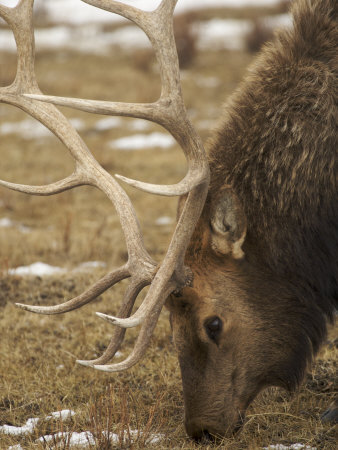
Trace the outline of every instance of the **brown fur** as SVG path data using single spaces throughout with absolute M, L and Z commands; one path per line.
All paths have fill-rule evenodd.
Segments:
M 209 148 L 211 183 L 205 208 L 187 253 L 186 262 L 194 272 L 194 287 L 186 289 L 182 298 L 170 298 L 168 304 L 181 367 L 186 411 L 186 428 L 191 436 L 199 438 L 205 433 L 226 434 L 233 431 L 241 421 L 248 405 L 262 388 L 272 385 L 293 389 L 301 382 L 307 365 L 325 338 L 327 319 L 332 321 L 338 298 L 338 145 L 337 139 L 338 5 L 337 0 L 299 0 L 293 6 L 294 26 L 292 30 L 280 32 L 273 43 L 263 50 L 244 81 L 225 106 L 217 133 Z M 215 251 L 215 233 L 211 225 L 214 210 L 222 191 L 228 185 L 232 187 L 246 220 L 246 236 L 243 244 L 244 258 Z M 223 327 L 218 343 L 211 342 L 205 331 L 205 320 L 213 315 L 222 318 Z

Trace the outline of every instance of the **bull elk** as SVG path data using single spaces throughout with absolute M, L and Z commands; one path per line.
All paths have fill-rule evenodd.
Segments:
M 186 431 L 195 439 L 217 435 L 229 435 L 241 426 L 248 405 L 262 389 L 268 386 L 280 386 L 292 391 L 301 381 L 307 366 L 325 338 L 328 321 L 333 321 L 338 295 L 337 116 L 337 81 L 338 5 L 336 0 L 297 0 L 293 6 L 293 28 L 276 34 L 274 43 L 266 46 L 256 60 L 244 81 L 226 104 L 216 134 L 209 144 L 207 157 L 199 137 L 188 119 L 182 98 L 172 22 L 173 13 L 177 0 L 165 0 L 152 12 L 142 11 L 114 0 L 82 0 L 89 4 L 123 16 L 140 26 L 151 40 L 160 68 L 162 90 L 159 100 L 151 104 L 129 104 L 45 96 L 40 91 L 34 74 L 34 37 L 32 23 L 33 0 L 21 0 L 13 9 L 0 5 L 0 15 L 13 30 L 18 50 L 17 75 L 12 85 L 0 89 L 0 101 L 19 107 L 50 129 L 65 145 L 76 162 L 73 174 L 61 181 L 45 186 L 28 186 L 1 181 L 1 186 L 35 195 L 52 195 L 82 185 L 94 186 L 104 192 L 116 208 L 127 243 L 128 261 L 121 267 L 110 272 L 79 296 L 57 306 L 43 307 L 18 304 L 22 309 L 43 314 L 64 313 L 83 306 L 122 279 L 131 278 L 117 317 L 97 314 L 117 327 L 105 352 L 97 360 L 77 362 L 96 369 L 111 372 L 128 369 L 143 357 L 164 303 L 169 308 L 171 327 L 182 373 Z M 116 175 L 117 179 L 150 193 L 169 196 L 180 196 L 177 225 L 165 257 L 159 265 L 149 255 L 144 246 L 141 231 L 131 202 L 116 180 L 101 167 L 76 132 L 55 105 L 67 106 L 92 113 L 135 117 L 154 121 L 168 130 L 182 147 L 188 162 L 188 173 L 177 185 L 156 186 Z M 140 332 L 132 352 L 123 362 L 109 364 L 122 343 L 126 328 L 140 326 Z M 141 306 L 132 314 L 134 302 L 141 290 L 148 285 L 149 290 Z

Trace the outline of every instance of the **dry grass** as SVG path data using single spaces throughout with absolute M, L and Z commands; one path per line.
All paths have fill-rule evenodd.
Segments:
M 69 408 L 77 413 L 67 422 L 41 420 L 33 434 L 19 437 L 0 435 L 0 449 L 20 443 L 24 449 L 57 448 L 57 440 L 48 444 L 35 442 L 40 436 L 61 431 L 77 432 L 90 430 L 96 438 L 95 449 L 122 448 L 149 448 L 151 433 L 163 433 L 165 438 L 153 446 L 158 448 L 193 449 L 200 447 L 187 439 L 183 426 L 183 406 L 179 368 L 170 337 L 167 311 L 163 311 L 149 350 L 140 364 L 125 373 L 110 375 L 77 365 L 75 358 L 90 359 L 102 353 L 109 340 L 112 327 L 96 318 L 94 311 L 116 313 L 123 292 L 124 282 L 99 297 L 94 303 L 64 316 L 49 317 L 31 315 L 15 308 L 14 302 L 42 304 L 55 304 L 78 293 L 104 273 L 104 268 L 87 273 L 77 273 L 70 271 L 81 262 L 92 260 L 105 261 L 109 269 L 125 259 L 125 247 L 116 215 L 112 207 L 99 191 L 87 188 L 81 188 L 50 198 L 35 198 L 0 189 L 0 217 L 7 217 L 32 229 L 26 235 L 16 228 L 0 228 L 0 350 L 0 424 L 23 425 L 29 417 L 43 418 L 52 411 Z M 255 449 L 269 444 L 301 442 L 321 449 L 335 449 L 335 429 L 331 426 L 322 424 L 319 418 L 334 396 L 337 365 L 337 349 L 333 344 L 324 349 L 300 392 L 292 397 L 274 388 L 263 393 L 249 410 L 247 423 L 239 437 L 220 443 L 217 448 L 236 449 Z M 126 101 L 152 101 L 160 91 L 156 67 L 149 73 L 118 52 L 109 58 L 59 53 L 44 53 L 37 57 L 37 71 L 42 90 L 47 93 Z M 93 126 L 100 117 L 64 110 L 67 117 L 80 117 L 87 127 L 80 133 L 97 158 L 108 171 L 154 182 L 171 183 L 181 178 L 185 171 L 185 163 L 179 149 L 126 152 L 114 151 L 107 146 L 110 140 L 130 134 L 130 120 L 124 120 L 121 128 L 99 132 Z M 251 56 L 247 54 L 210 52 L 197 55 L 191 68 L 183 73 L 183 85 L 187 107 L 205 140 L 212 130 L 200 127 L 208 121 L 213 125 L 219 115 L 221 103 L 241 79 Z M 50 182 L 70 173 L 72 161 L 56 139 L 25 140 L 18 135 L 1 136 L 1 158 L 0 177 L 9 180 L 36 184 Z M 128 189 L 144 229 L 147 248 L 156 259 L 163 256 L 173 227 L 155 225 L 156 218 L 163 216 L 175 217 L 176 200 L 162 199 Z M 38 261 L 69 268 L 65 276 L 20 278 L 8 275 L 8 268 L 31 263 Z M 1 66 L 0 81 L 3 86 L 12 78 L 15 70 L 15 59 L 8 55 L 0 55 L 5 64 Z M 0 105 L 1 121 L 19 122 L 25 117 L 19 110 Z M 124 357 L 131 350 L 136 331 L 130 330 L 122 350 Z M 120 442 L 112 447 L 102 431 L 115 432 Z M 203 86 L 203 79 L 216 76 L 220 82 L 216 88 Z M 130 432 L 135 428 L 141 432 L 132 444 Z M 60 448 L 69 448 L 69 441 L 63 438 Z M 337 335 L 333 329 L 331 340 Z M 152 124 L 150 130 L 158 130 Z

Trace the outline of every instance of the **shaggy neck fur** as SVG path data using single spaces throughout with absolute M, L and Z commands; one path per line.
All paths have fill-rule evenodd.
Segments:
M 295 352 L 294 382 L 289 383 L 294 386 L 304 370 L 305 363 L 312 351 L 316 352 L 326 333 L 326 319 L 332 320 L 338 299 L 338 155 L 337 128 L 338 22 L 338 2 L 334 0 L 298 0 L 293 7 L 294 28 L 279 33 L 272 44 L 267 46 L 251 68 L 247 77 L 227 103 L 215 139 L 208 146 L 212 180 L 205 209 L 205 215 L 213 198 L 224 184 L 231 184 L 241 202 L 247 218 L 248 228 L 244 249 L 247 262 L 256 268 L 282 281 L 290 293 L 287 305 L 268 305 L 282 321 L 288 309 L 299 330 L 298 341 L 303 341 L 304 359 L 299 362 L 299 351 Z M 258 307 L 253 298 L 253 307 Z

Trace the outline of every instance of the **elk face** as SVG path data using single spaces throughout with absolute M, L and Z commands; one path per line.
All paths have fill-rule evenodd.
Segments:
M 207 214 L 203 214 L 187 254 L 186 261 L 194 273 L 193 286 L 183 289 L 181 297 L 171 296 L 166 303 L 169 309 L 174 342 L 178 355 L 182 377 L 185 412 L 185 424 L 188 435 L 197 440 L 212 436 L 229 436 L 238 430 L 243 423 L 245 412 L 249 404 L 264 387 L 271 385 L 287 385 L 286 375 L 295 356 L 290 349 L 296 340 L 291 339 L 292 345 L 288 343 L 290 332 L 276 311 L 276 305 L 282 291 L 270 278 L 260 274 L 244 257 L 241 247 L 245 234 L 246 225 L 240 206 L 231 191 L 227 189 L 216 208 L 211 207 Z M 283 293 L 282 304 L 290 306 L 287 294 Z
M 217 289 L 212 289 L 212 283 L 216 280 L 205 273 L 195 273 L 194 288 L 186 288 L 180 298 L 170 298 L 169 305 L 174 341 L 178 354 L 182 377 L 185 408 L 185 425 L 188 435 L 197 440 L 211 436 L 223 436 L 230 435 L 242 426 L 246 407 L 262 387 L 256 365 L 263 364 L 252 357 L 257 354 L 255 347 L 260 347 L 255 338 L 250 311 L 243 306 L 241 311 L 239 305 L 244 294 L 237 286 L 231 274 L 217 279 Z
M 205 437 L 230 435 L 239 428 L 243 422 L 244 414 L 248 404 L 257 393 L 260 388 L 258 380 L 251 380 L 252 369 L 249 362 L 252 357 L 253 348 L 248 343 L 249 319 L 244 312 L 240 316 L 232 304 L 240 293 L 230 280 L 225 281 L 227 294 L 222 298 L 210 292 L 210 284 L 205 285 L 201 277 L 193 289 L 185 288 L 182 298 L 171 298 L 169 304 L 174 341 L 178 354 L 182 377 L 185 408 L 185 425 L 188 435 L 197 440 Z

